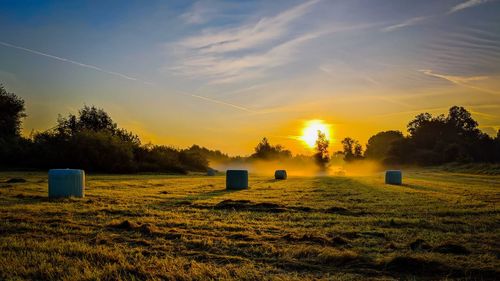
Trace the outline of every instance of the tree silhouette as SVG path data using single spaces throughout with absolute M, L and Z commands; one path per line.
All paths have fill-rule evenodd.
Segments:
M 6 91 L 2 84 L 0 84 L 0 139 L 14 138 L 19 137 L 21 129 L 22 118 L 26 117 L 25 110 L 24 100 L 18 97 L 14 94 Z
M 387 157 L 390 150 L 394 142 L 400 141 L 404 138 L 403 134 L 399 131 L 386 131 L 378 133 L 370 138 L 366 146 L 365 154 L 364 154 L 366 158 L 377 160 L 383 160 Z
M 478 123 L 474 120 L 469 112 L 463 107 L 454 106 L 449 109 L 449 113 L 446 119 L 447 123 L 454 127 L 458 130 L 459 134 L 464 134 L 471 133 L 476 134 L 478 129 L 477 130 Z
M 270 143 L 266 137 L 264 137 L 254 149 L 255 153 L 251 155 L 251 158 L 255 158 L 259 159 L 268 160 L 284 158 L 289 158 L 292 156 L 290 151 L 285 149 L 283 146 L 279 145 L 274 146 L 270 144 Z
M 351 161 L 363 158 L 362 153 L 362 147 L 357 140 L 353 139 L 349 137 L 345 137 L 341 142 L 343 146 L 343 148 L 344 160 L 348 162 Z
M 130 142 L 136 145 L 140 145 L 140 140 L 138 136 L 124 129 L 118 127 L 116 123 L 112 119 L 109 114 L 102 109 L 94 106 L 89 106 L 85 105 L 82 109 L 79 110 L 78 115 L 70 114 L 66 118 L 59 116 L 57 122 L 56 130 L 59 135 L 69 137 L 83 131 L 106 132 L 118 137 L 124 141 Z
M 316 141 L 316 147 L 315 145 L 316 153 L 314 154 L 314 158 L 316 163 L 322 170 L 326 169 L 327 164 L 330 160 L 328 149 L 329 145 L 329 141 L 324 133 L 318 130 L 318 137 Z

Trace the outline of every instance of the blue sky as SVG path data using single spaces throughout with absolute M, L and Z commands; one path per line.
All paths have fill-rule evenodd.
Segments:
M 305 152 L 294 138 L 305 120 L 320 119 L 332 124 L 337 139 L 350 135 L 363 141 L 380 130 L 393 129 L 404 130 L 409 119 L 420 112 L 443 113 L 452 105 L 463 105 L 472 111 L 484 130 L 492 134 L 500 128 L 500 1 L 488 0 L 403 1 L 399 0 L 221 1 L 8 1 L 0 0 L 0 81 L 8 89 L 26 99 L 29 117 L 25 121 L 25 132 L 50 128 L 58 115 L 74 112 L 85 103 L 105 107 L 119 124 L 137 132 L 146 141 L 183 146 L 195 143 L 225 150 L 231 153 L 248 153 L 260 137 L 267 136 L 273 141 L 285 144 L 297 152 Z

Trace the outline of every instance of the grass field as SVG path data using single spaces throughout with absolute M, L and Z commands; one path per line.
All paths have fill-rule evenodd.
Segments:
M 225 176 L 208 177 L 204 176 L 128 175 L 119 176 L 99 175 L 87 177 L 86 197 L 82 199 L 47 200 L 47 175 L 42 173 L 0 173 L 0 279 L 123 280 L 165 279 L 178 280 L 220 280 L 231 279 L 254 280 L 283 280 L 438 279 L 494 280 L 500 278 L 500 176 L 453 173 L 430 170 L 415 170 L 405 174 L 405 186 L 391 186 L 383 184 L 383 174 L 359 177 L 291 177 L 285 181 L 275 181 L 269 176 L 251 176 L 249 190 L 225 192 Z M 26 183 L 6 183 L 9 178 L 25 178 Z

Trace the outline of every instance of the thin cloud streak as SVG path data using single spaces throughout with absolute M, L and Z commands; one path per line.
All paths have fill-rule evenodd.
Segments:
M 217 54 L 195 54 L 194 56 L 183 58 L 180 65 L 169 68 L 173 71 L 186 76 L 195 77 L 209 78 L 208 84 L 221 84 L 237 82 L 250 79 L 255 79 L 263 76 L 265 71 L 288 63 L 297 58 L 294 55 L 298 47 L 307 42 L 317 38 L 339 32 L 363 29 L 373 27 L 373 24 L 360 24 L 360 25 L 341 27 L 337 27 L 306 33 L 274 46 L 267 50 L 256 53 L 245 54 L 238 57 L 234 57 Z
M 482 92 L 494 95 L 500 95 L 500 92 L 484 88 L 469 84 L 469 82 L 479 81 L 489 79 L 489 77 L 487 76 L 458 76 L 442 74 L 435 73 L 431 70 L 429 70 L 423 69 L 418 71 L 426 75 L 436 77 L 450 82 L 454 84 L 462 86 L 476 90 Z
M 23 47 L 0 41 L 0 45 L 8 47 L 25 51 L 31 53 L 54 59 L 86 68 L 95 70 L 104 73 L 120 77 L 127 80 L 136 81 L 143 83 L 147 85 L 155 85 L 153 83 L 136 78 L 120 73 L 106 70 L 96 66 L 83 63 L 64 58 L 52 55 Z
M 400 23 L 388 26 L 382 29 L 381 31 L 385 32 L 389 32 L 394 31 L 398 29 L 406 27 L 413 26 L 422 22 L 428 18 L 426 17 L 414 17 L 416 18 L 412 18 Z
M 214 99 L 206 97 L 193 94 L 189 94 L 189 96 L 190 96 L 207 101 L 209 101 L 215 103 L 220 104 L 231 107 L 241 110 L 251 113 L 257 113 L 257 111 L 254 111 L 244 107 L 230 103 Z
M 177 62 L 176 66 L 166 67 L 176 74 L 197 78 L 206 79 L 208 84 L 216 84 L 231 83 L 251 79 L 256 79 L 262 76 L 265 70 L 285 64 L 291 60 L 291 54 L 298 45 L 321 35 L 320 32 L 315 31 L 292 35 L 291 25 L 308 12 L 312 6 L 319 2 L 319 0 L 313 0 L 289 8 L 271 17 L 264 17 L 253 23 L 246 23 L 235 27 L 205 31 L 200 35 L 188 37 L 180 40 L 172 45 L 172 50 Z
M 288 31 L 287 26 L 292 22 L 305 14 L 311 6 L 320 1 L 318 0 L 312 0 L 291 8 L 273 17 L 262 18 L 257 22 L 237 27 L 224 29 L 217 31 L 206 31 L 201 35 L 189 37 L 177 43 L 183 47 L 194 50 L 202 54 L 217 53 L 223 53 L 252 48 L 273 40 L 282 35 Z
M 0 45 L 7 47 L 25 51 L 30 53 L 39 55 L 60 61 L 68 63 L 86 68 L 98 71 L 104 73 L 112 75 L 128 80 L 141 82 L 148 85 L 152 85 L 154 83 L 149 82 L 120 73 L 103 69 L 94 65 L 91 65 L 64 58 L 52 55 L 31 49 L 11 44 L 6 42 L 0 41 Z
M 452 7 L 448 12 L 448 14 L 450 14 L 458 12 L 462 10 L 474 7 L 491 1 L 493 0 L 469 0 Z
M 149 82 L 145 81 L 120 73 L 112 71 L 105 70 L 99 67 L 92 65 L 86 64 L 68 59 L 52 55 L 23 47 L 0 41 L 0 45 L 21 50 L 53 59 L 86 68 L 98 71 L 104 73 L 120 77 L 127 80 L 140 82 L 149 85 L 153 86 L 156 84 Z M 185 95 L 193 97 L 214 103 L 221 104 L 234 108 L 248 112 L 254 113 L 256 112 L 247 108 L 233 104 L 201 96 L 192 94 L 183 94 Z

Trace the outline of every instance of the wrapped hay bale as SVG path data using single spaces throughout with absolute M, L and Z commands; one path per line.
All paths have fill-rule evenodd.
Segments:
M 85 181 L 85 173 L 83 170 L 71 169 L 50 169 L 48 175 L 49 178 L 48 183 L 48 190 L 49 198 L 74 197 L 84 197 Z
M 244 189 L 248 188 L 248 171 L 246 170 L 227 170 L 226 175 L 226 189 L 229 190 L 235 190 Z
M 397 185 L 401 185 L 402 183 L 402 172 L 399 170 L 387 170 L 385 174 L 385 183 L 388 184 Z
M 286 170 L 276 170 L 274 175 L 276 180 L 286 180 L 287 178 L 287 174 Z
M 210 176 L 215 176 L 218 171 L 214 169 L 209 168 L 207 171 L 207 174 L 205 175 Z

